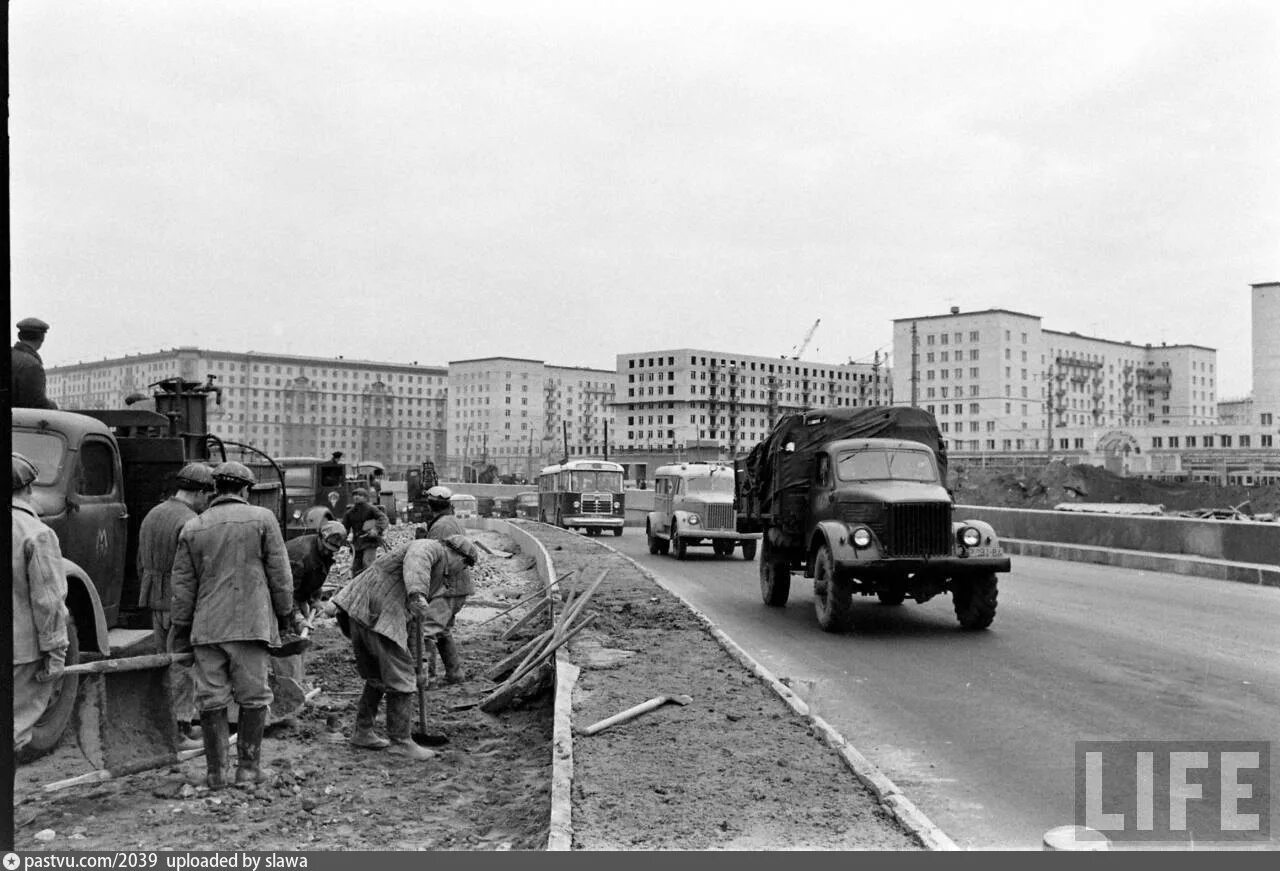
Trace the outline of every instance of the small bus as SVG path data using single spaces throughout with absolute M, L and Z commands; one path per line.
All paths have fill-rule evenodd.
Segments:
M 563 463 L 543 468 L 539 475 L 539 521 L 570 529 L 582 529 L 590 536 L 599 535 L 603 530 L 610 529 L 616 537 L 622 535 L 625 518 L 623 483 L 623 467 L 615 462 L 600 460 L 570 460 Z

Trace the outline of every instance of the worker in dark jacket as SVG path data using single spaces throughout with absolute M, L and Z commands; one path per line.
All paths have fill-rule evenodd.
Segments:
M 18 322 L 18 340 L 12 348 L 11 378 L 12 382 L 11 407 L 56 409 L 57 405 L 46 396 L 46 375 L 42 358 L 38 352 L 44 341 L 49 325 L 38 318 L 25 318 Z
M 447 575 L 458 570 L 477 557 L 474 545 L 463 536 L 456 536 L 443 543 L 419 538 L 401 545 L 382 555 L 331 599 L 343 632 L 351 639 L 358 673 L 366 683 L 358 706 L 351 744 L 368 749 L 386 749 L 414 760 L 431 759 L 435 753 L 412 742 L 410 731 L 412 694 L 418 689 L 415 664 L 411 647 L 417 622 L 428 614 L 431 599 L 444 588 Z M 373 733 L 378 707 L 385 693 L 387 700 L 387 741 Z
M 293 581 L 294 608 L 307 618 L 320 598 L 322 588 L 335 561 L 337 553 L 346 542 L 347 531 L 342 523 L 335 521 L 324 521 L 317 533 L 295 537 L 286 543 Z
M 229 460 L 213 471 L 217 495 L 205 512 L 187 522 L 180 535 L 171 578 L 172 589 L 170 651 L 193 651 L 195 688 L 207 758 L 207 784 L 212 790 L 224 787 L 228 748 L 228 705 L 234 700 L 239 708 L 236 786 L 266 782 L 273 772 L 260 766 L 261 743 L 269 706 L 273 699 L 268 676 L 268 646 L 278 646 L 281 632 L 294 631 L 289 621 L 293 612 L 293 584 L 284 542 L 275 515 L 266 508 L 250 505 L 246 497 L 256 478 L 243 464 Z
M 445 681 L 453 685 L 466 679 L 459 653 L 451 632 L 458 613 L 475 590 L 469 569 L 474 560 L 448 576 L 444 591 L 431 604 L 431 610 L 424 622 L 426 641 L 424 656 L 430 666 L 430 672 L 434 675 L 434 655 L 437 650 L 445 667 Z M 415 531 L 415 537 L 444 541 L 453 536 L 465 537 L 465 529 L 454 513 L 451 500 L 452 494 L 448 487 L 436 486 L 427 491 L 427 504 L 430 514 L 426 523 Z
M 207 508 L 214 485 L 212 471 L 202 463 L 191 463 L 181 469 L 176 478 L 176 491 L 172 496 L 152 508 L 143 519 L 139 532 L 137 559 L 141 582 L 138 605 L 150 609 L 154 636 L 158 651 L 166 650 L 171 621 L 170 616 L 171 594 L 170 577 L 181 531 L 186 522 L 201 513 Z M 169 672 L 173 711 L 186 750 L 200 745 L 200 737 L 193 721 L 198 721 L 192 676 L 187 666 L 174 665 Z
M 377 557 L 377 550 L 383 539 L 383 534 L 389 525 L 389 520 L 385 512 L 380 506 L 369 502 L 369 491 L 364 488 L 356 488 L 352 494 L 352 504 L 343 515 L 342 523 L 350 536 L 353 555 L 351 574 L 353 578 L 366 568 Z

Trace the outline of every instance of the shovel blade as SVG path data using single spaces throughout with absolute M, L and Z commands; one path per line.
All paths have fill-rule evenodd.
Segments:
M 81 750 L 91 764 L 100 769 L 117 770 L 160 756 L 177 754 L 178 736 L 170 692 L 169 669 L 165 667 L 96 675 L 85 680 L 79 715 L 78 737 Z

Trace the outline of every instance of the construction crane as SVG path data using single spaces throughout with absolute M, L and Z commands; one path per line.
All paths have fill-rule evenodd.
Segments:
M 822 319 L 818 318 L 809 329 L 801 342 L 798 346 L 796 352 L 789 358 L 798 360 L 807 348 Z

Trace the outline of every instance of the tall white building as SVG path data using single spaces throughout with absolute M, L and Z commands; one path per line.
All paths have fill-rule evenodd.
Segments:
M 888 404 L 893 396 L 888 371 L 882 365 L 861 363 L 829 364 L 786 358 L 742 354 L 703 349 L 684 348 L 625 353 L 617 356 L 617 415 L 622 450 L 672 452 L 705 445 L 735 456 L 761 441 L 782 414 L 808 408 L 856 406 Z
M 249 352 L 229 352 L 186 346 L 174 349 L 48 368 L 47 393 L 63 409 L 123 408 L 130 394 L 151 395 L 150 385 L 173 376 L 203 384 L 210 375 L 221 392 L 221 403 L 212 398 L 207 403 L 209 431 L 224 439 L 247 443 L 273 456 L 326 456 L 341 450 L 347 461 L 378 460 L 391 472 L 418 466 L 421 461 L 446 455 L 446 398 L 450 379 L 446 367 Z
M 465 466 L 475 469 L 495 465 L 501 474 L 522 475 L 532 481 L 541 467 L 565 456 L 600 456 L 606 451 L 606 439 L 612 439 L 614 372 L 609 370 L 549 365 L 542 361 L 517 358 L 493 357 L 450 362 L 450 473 L 462 480 L 461 469 Z
M 1253 412 L 1258 422 L 1267 425 L 1280 418 L 1280 282 L 1270 282 L 1251 285 L 1252 297 L 1252 338 Z

